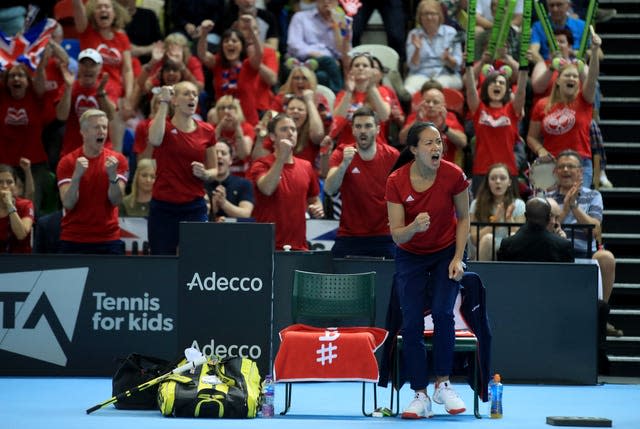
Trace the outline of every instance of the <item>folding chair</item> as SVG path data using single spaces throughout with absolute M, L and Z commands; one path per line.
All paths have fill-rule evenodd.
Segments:
M 285 382 L 285 409 L 279 414 L 284 415 L 290 410 L 292 394 L 292 383 L 298 381 L 362 381 L 362 413 L 366 416 L 371 416 L 366 411 L 366 382 L 373 382 L 373 394 L 374 410 L 377 406 L 377 391 L 378 371 L 377 362 L 373 353 L 386 337 L 386 330 L 373 327 L 375 320 L 375 272 L 352 274 L 335 274 L 315 273 L 295 270 L 292 298 L 292 319 L 294 323 L 309 320 L 320 323 L 324 326 L 345 326 L 337 328 L 317 328 L 305 325 L 292 325 L 280 332 L 282 342 L 275 360 L 274 371 L 276 382 Z M 322 351 L 325 344 L 330 345 L 336 354 L 332 356 L 337 362 L 341 355 L 347 357 L 346 351 L 351 349 L 353 358 L 340 362 L 345 366 L 334 365 L 316 364 L 325 355 L 319 356 L 320 351 L 308 348 L 309 341 L 318 341 L 319 336 L 323 336 L 335 334 L 335 345 L 323 342 Z M 348 367 L 348 375 L 335 377 L 334 369 Z M 368 326 L 352 327 L 354 323 L 364 323 Z M 337 342 L 338 334 L 341 342 Z

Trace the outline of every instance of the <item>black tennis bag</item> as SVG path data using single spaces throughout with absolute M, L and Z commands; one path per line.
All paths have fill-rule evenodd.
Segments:
M 133 353 L 123 359 L 112 379 L 112 396 L 116 396 L 120 393 L 130 389 L 166 373 L 173 368 L 172 362 L 164 359 Z M 114 405 L 117 409 L 156 409 L 156 399 L 158 386 L 153 386 L 135 394 L 118 400 Z
M 231 418 L 255 418 L 259 402 L 261 389 L 261 379 L 258 368 L 255 362 L 248 358 L 230 357 L 216 363 L 210 362 L 195 369 L 193 373 L 188 372 L 180 375 L 173 375 L 166 381 L 160 384 L 156 401 L 163 416 L 188 417 Z M 178 364 L 185 364 L 186 360 Z

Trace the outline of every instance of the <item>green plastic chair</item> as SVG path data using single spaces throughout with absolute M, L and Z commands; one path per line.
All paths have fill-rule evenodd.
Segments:
M 291 311 L 293 323 L 312 323 L 316 326 L 330 327 L 335 326 L 346 326 L 356 324 L 374 326 L 375 322 L 375 272 L 371 272 L 351 274 L 331 274 L 310 272 L 295 270 L 291 306 Z M 280 414 L 285 415 L 290 408 L 292 393 L 292 382 L 285 382 L 285 409 Z M 362 382 L 362 412 L 366 417 L 372 414 L 366 412 L 366 382 Z M 373 383 L 373 391 L 374 409 L 377 408 L 377 396 L 376 383 Z
M 482 418 L 479 411 L 479 401 L 477 380 L 478 366 L 478 339 L 469 331 L 456 331 L 454 347 L 454 352 L 469 352 L 473 353 L 473 376 L 474 384 L 473 388 L 474 394 L 474 416 L 479 419 Z M 393 375 L 395 388 L 392 388 L 391 393 L 390 408 L 394 416 L 399 414 L 399 404 L 400 388 L 397 387 L 400 385 L 400 364 L 403 341 L 402 335 L 397 335 L 396 340 L 395 355 L 393 367 Z M 425 349 L 429 351 L 433 351 L 433 331 L 424 331 L 424 339 Z M 395 411 L 394 408 L 394 389 L 395 391 Z

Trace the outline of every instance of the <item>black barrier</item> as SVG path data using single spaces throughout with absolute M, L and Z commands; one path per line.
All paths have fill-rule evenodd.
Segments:
M 590 263 L 542 263 L 470 262 L 467 270 L 479 273 L 487 290 L 487 307 L 493 334 L 492 349 L 492 368 L 511 382 L 540 382 L 568 384 L 595 384 L 597 380 L 597 312 L 598 278 L 597 266 Z M 376 325 L 383 328 L 395 266 L 394 261 L 382 261 L 375 259 L 334 259 L 332 272 L 347 273 L 376 271 Z M 289 294 L 292 280 L 288 269 L 283 272 L 276 267 L 275 283 L 277 296 Z M 276 261 L 291 267 L 307 266 L 306 256 L 284 252 Z M 276 301 L 274 307 L 276 315 L 280 314 L 279 325 L 284 327 L 291 322 L 289 308 L 283 303 Z
M 0 264 L 0 301 L 2 312 L 0 335 L 0 370 L 2 374 L 19 375 L 113 375 L 118 364 L 117 359 L 134 352 L 172 359 L 176 356 L 176 334 L 177 312 L 175 280 L 177 276 L 177 258 L 144 258 L 52 255 L 48 256 L 24 255 L 1 255 Z
M 178 275 L 178 313 L 182 315 L 178 331 L 178 345 L 183 348 L 194 346 L 206 354 L 221 357 L 240 355 L 257 361 L 262 375 L 269 373 L 272 329 L 273 271 L 274 224 L 240 223 L 233 224 L 213 223 L 180 223 L 180 253 Z
M 329 252 L 273 252 L 273 230 L 271 225 L 249 224 L 185 224 L 179 257 L 115 257 L 52 255 L 1 255 L 0 263 L 0 375 L 112 375 L 116 365 L 115 358 L 136 352 L 173 359 L 196 340 L 201 350 L 218 354 L 245 354 L 258 359 L 264 374 L 278 345 L 270 351 L 270 339 L 291 322 L 290 296 L 294 269 L 343 273 L 376 271 L 377 303 L 376 325 L 383 327 L 395 261 L 332 259 Z M 511 382 L 533 382 L 594 384 L 597 376 L 597 266 L 590 264 L 516 263 L 472 262 L 468 268 L 480 275 L 487 289 L 487 304 L 493 332 L 493 368 Z

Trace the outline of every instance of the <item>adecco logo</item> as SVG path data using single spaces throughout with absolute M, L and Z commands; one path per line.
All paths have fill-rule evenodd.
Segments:
M 262 354 L 261 346 L 257 345 L 237 345 L 233 344 L 229 345 L 216 343 L 212 337 L 209 344 L 205 344 L 201 349 L 197 340 L 193 341 L 191 346 L 207 356 L 216 356 L 222 359 L 228 357 L 237 357 L 250 358 L 256 360 L 260 358 Z
M 204 277 L 204 279 L 201 278 L 200 274 L 196 272 L 193 276 L 191 281 L 186 284 L 190 292 L 195 288 L 204 291 L 222 291 L 245 292 L 257 292 L 261 291 L 263 287 L 263 283 L 262 279 L 255 277 L 251 278 L 247 277 L 233 277 L 229 278 L 222 276 L 217 276 L 216 272 L 212 272 L 211 276 Z
M 89 268 L 80 268 L 0 274 L 0 349 L 63 366 L 67 364 L 66 352 L 70 346 L 78 315 Z

